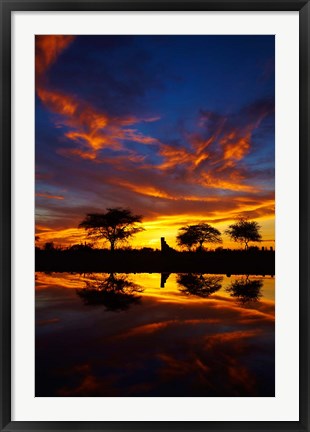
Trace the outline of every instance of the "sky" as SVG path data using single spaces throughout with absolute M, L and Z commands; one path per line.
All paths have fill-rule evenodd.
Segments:
M 275 97 L 274 36 L 104 36 L 36 35 L 35 57 L 36 83 L 35 145 L 36 183 L 36 234 L 39 238 L 39 246 L 50 240 L 63 247 L 86 241 L 85 232 L 77 227 L 88 213 L 103 213 L 108 208 L 120 207 L 129 208 L 136 214 L 142 215 L 144 231 L 135 236 L 130 243 L 135 247 L 160 247 L 160 237 L 164 237 L 173 248 L 178 230 L 181 226 L 203 222 L 211 224 L 222 232 L 240 215 L 259 222 L 264 243 L 260 246 L 274 246 L 274 214 L 275 122 L 274 101 Z M 227 236 L 223 235 L 223 247 L 240 247 L 232 243 Z

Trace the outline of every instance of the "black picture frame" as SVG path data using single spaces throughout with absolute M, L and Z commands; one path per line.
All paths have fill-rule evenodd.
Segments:
M 310 12 L 309 0 L 179 0 L 157 1 L 133 0 L 95 0 L 91 1 L 79 0 L 69 1 L 53 0 L 22 0 L 18 1 L 0 0 L 1 12 L 1 141 L 0 151 L 1 171 L 1 232 L 0 268 L 1 282 L 0 297 L 1 319 L 0 344 L 0 421 L 1 431 L 67 431 L 72 430 L 99 431 L 166 431 L 179 430 L 236 431 L 240 430 L 255 431 L 287 430 L 296 431 L 310 431 L 309 414 L 309 341 L 308 335 L 310 306 L 309 301 L 309 185 L 310 162 L 308 149 L 309 141 L 309 60 L 309 34 Z M 295 422 L 274 421 L 202 422 L 172 422 L 154 421 L 144 422 L 136 421 L 132 422 L 118 421 L 113 422 L 39 421 L 11 421 L 11 256 L 11 86 L 11 12 L 16 11 L 106 11 L 124 11 L 298 11 L 300 28 L 299 58 L 300 74 L 300 115 L 299 119 L 300 133 L 299 149 L 300 153 L 299 165 L 300 169 L 300 228 L 299 233 L 300 251 L 300 301 L 299 305 L 300 319 L 300 361 L 299 365 L 300 377 L 299 381 L 300 395 L 300 420 Z

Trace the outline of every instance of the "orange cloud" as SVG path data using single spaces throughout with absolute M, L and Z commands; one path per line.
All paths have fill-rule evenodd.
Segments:
M 270 111 L 270 107 L 258 103 L 258 107 L 250 107 L 249 112 L 239 113 L 242 118 L 241 124 L 237 127 L 231 122 L 237 122 L 226 117 L 221 117 L 212 113 L 203 113 L 202 117 L 198 123 L 198 127 L 204 127 L 203 133 L 186 134 L 187 146 L 177 147 L 167 144 L 160 144 L 159 153 L 164 160 L 157 168 L 164 172 L 181 169 L 183 176 L 187 183 L 200 185 L 206 188 L 227 190 L 240 192 L 255 193 L 261 192 L 260 186 L 249 184 L 247 172 L 238 165 L 251 151 L 251 145 L 252 135 L 255 130 Z
M 149 185 L 136 184 L 128 182 L 129 181 L 120 180 L 116 180 L 116 185 L 121 186 L 140 194 L 153 197 L 169 199 L 176 200 L 177 198 L 153 186 Z
M 162 170 L 165 170 L 176 167 L 176 166 L 191 163 L 193 159 L 194 155 L 182 147 L 178 148 L 166 144 L 162 144 L 159 151 L 159 154 L 164 157 L 165 161 L 157 167 Z
M 54 63 L 63 50 L 68 47 L 70 43 L 74 40 L 75 36 L 57 35 L 37 35 L 36 38 L 35 66 L 37 75 L 41 75 L 46 72 L 50 65 Z
M 205 187 L 212 188 L 255 193 L 258 192 L 258 188 L 246 183 L 244 177 L 235 165 L 237 161 L 242 160 L 249 151 L 250 147 L 250 132 L 240 138 L 236 132 L 231 132 L 220 141 L 220 145 L 217 150 L 206 150 L 215 140 L 215 135 L 208 139 L 199 141 L 197 137 L 193 137 L 193 142 L 190 142 L 192 149 L 178 148 L 165 144 L 161 144 L 159 152 L 164 158 L 164 162 L 158 167 L 160 170 L 165 171 L 182 167 L 189 183 L 199 184 Z M 228 175 L 224 171 L 228 168 L 234 168 Z M 218 152 L 223 147 L 223 153 Z
M 59 195 L 55 195 L 47 193 L 36 193 L 35 195 L 38 197 L 46 198 L 50 199 L 63 200 L 64 198 L 63 196 Z
M 143 135 L 142 133 L 134 129 L 128 129 L 123 131 L 124 133 L 123 139 L 133 141 L 138 143 L 147 144 L 145 145 L 151 144 L 155 144 L 160 142 L 155 138 L 148 136 Z
M 229 133 L 221 143 L 224 149 L 224 160 L 228 161 L 234 160 L 238 161 L 244 158 L 245 155 L 249 152 L 250 146 L 251 132 L 246 133 L 241 137 L 239 137 L 236 131 Z
M 213 203 L 219 202 L 219 198 L 215 196 L 205 196 L 191 195 L 180 191 L 180 192 L 174 190 L 173 193 L 169 193 L 168 191 L 163 188 L 159 188 L 153 185 L 144 183 L 136 183 L 117 178 L 109 181 L 110 184 L 114 184 L 125 188 L 136 193 L 147 196 L 152 197 L 166 199 L 175 201 L 179 201 L 208 202 L 215 202 Z M 230 182 L 220 182 L 218 179 L 216 184 L 212 178 L 213 183 L 211 187 L 216 188 L 223 188 L 231 190 L 237 190 L 241 191 L 252 192 L 256 190 L 253 187 L 245 185 L 243 186 L 236 183 Z M 208 183 L 208 176 L 203 176 L 199 182 L 201 184 L 210 187 Z M 257 207 L 257 201 L 256 204 Z
M 201 176 L 198 180 L 199 183 L 210 188 L 230 190 L 234 191 L 243 192 L 255 193 L 259 192 L 259 188 L 256 187 L 249 184 L 245 184 L 240 177 L 235 178 L 235 182 L 233 178 L 234 175 L 226 179 L 225 176 L 221 177 L 216 176 L 213 172 L 206 172 L 201 174 Z
M 49 229 L 48 227 L 40 226 L 36 226 L 36 235 L 38 235 L 40 239 L 38 243 L 39 246 L 43 246 L 47 242 L 54 242 L 56 245 L 69 246 L 73 244 L 78 244 L 87 241 L 87 237 L 83 231 L 77 228 L 57 229 Z
M 101 149 L 106 146 L 112 148 L 111 142 L 108 138 L 102 134 L 98 133 L 96 130 L 92 130 L 90 133 L 82 132 L 78 132 L 72 131 L 65 134 L 66 137 L 74 142 L 80 142 L 83 144 L 85 144 L 94 151 L 92 159 L 96 157 L 96 151 Z M 75 152 L 76 155 L 84 156 L 86 152 L 81 152 L 77 151 L 79 152 Z M 119 144 L 116 146 L 120 148 Z
M 66 152 L 67 155 L 74 155 L 89 159 L 96 159 L 98 151 L 104 148 L 119 150 L 125 149 L 121 140 L 128 140 L 144 144 L 154 144 L 158 142 L 157 139 L 144 135 L 135 129 L 126 129 L 122 127 L 145 120 L 140 120 L 135 117 L 126 117 L 122 118 L 112 117 L 104 113 L 98 111 L 88 103 L 78 100 L 72 96 L 43 87 L 37 86 L 37 95 L 49 110 L 63 118 L 54 122 L 59 125 L 64 124 L 72 129 L 64 133 L 65 137 L 76 145 L 77 149 L 71 150 Z
M 78 103 L 71 97 L 61 93 L 49 90 L 41 87 L 37 87 L 37 95 L 41 100 L 47 107 L 49 109 L 61 115 L 66 116 L 73 116 L 76 112 L 78 107 Z
M 66 149 L 62 148 L 58 150 L 57 149 L 57 153 L 64 156 L 76 156 L 86 160 L 94 160 L 96 159 L 96 155 L 94 152 L 90 151 L 82 150 L 78 148 Z
M 105 113 L 98 111 L 87 102 L 78 100 L 76 97 L 49 88 L 47 81 L 42 79 L 50 66 L 56 61 L 58 57 L 70 44 L 74 40 L 74 36 L 47 35 L 47 36 L 36 36 L 36 71 L 38 79 L 36 89 L 38 97 L 48 109 L 57 115 L 63 117 L 60 122 L 59 118 L 55 124 L 68 126 L 73 129 L 65 133 L 65 137 L 76 145 L 77 149 L 70 150 L 65 154 L 79 156 L 85 159 L 96 159 L 98 150 L 107 147 L 119 150 L 124 149 L 120 140 L 129 140 L 144 144 L 153 144 L 159 142 L 155 138 L 144 135 L 135 129 L 125 129 L 125 127 L 141 122 L 152 122 L 157 121 L 160 117 L 148 117 L 140 119 L 134 116 L 127 116 L 118 118 L 110 116 Z

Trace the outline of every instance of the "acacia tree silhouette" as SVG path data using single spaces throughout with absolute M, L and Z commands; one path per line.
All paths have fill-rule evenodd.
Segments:
M 145 229 L 137 225 L 142 222 L 142 215 L 134 215 L 129 209 L 121 208 L 107 208 L 107 212 L 101 214 L 97 213 L 87 214 L 83 221 L 79 224 L 79 228 L 83 228 L 88 232 L 88 236 L 96 240 L 104 240 L 110 243 L 110 248 L 113 252 L 118 244 L 125 241 L 134 235 L 144 230 Z
M 190 250 L 196 245 L 198 245 L 198 249 L 202 250 L 204 243 L 222 243 L 221 235 L 220 231 L 210 225 L 206 223 L 201 223 L 196 225 L 190 225 L 180 228 L 176 239 L 179 246 L 184 246 Z
M 237 242 L 241 243 L 245 245 L 245 250 L 249 249 L 248 248 L 248 244 L 250 241 L 255 242 L 260 242 L 262 238 L 259 231 L 261 227 L 256 221 L 249 221 L 246 217 L 241 217 L 233 224 L 229 225 L 229 226 L 225 233 L 229 235 L 231 239 Z

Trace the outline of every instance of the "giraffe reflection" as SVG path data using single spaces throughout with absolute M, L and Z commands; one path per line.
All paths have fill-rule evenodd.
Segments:
M 193 274 L 180 274 L 177 278 L 177 282 L 180 288 L 180 291 L 187 295 L 192 295 L 204 298 L 206 298 L 220 289 L 222 285 L 223 277 L 216 275 L 209 276 L 201 274 Z
M 81 289 L 76 290 L 77 294 L 83 301 L 85 305 L 102 305 L 106 307 L 106 310 L 115 312 L 127 310 L 132 304 L 139 304 L 142 297 L 136 294 L 143 292 L 143 288 L 133 282 L 125 275 L 118 275 L 111 273 L 105 277 L 101 276 L 93 276 L 85 282 L 86 287 Z
M 229 292 L 232 297 L 236 298 L 238 304 L 242 305 L 246 305 L 252 302 L 258 302 L 262 296 L 261 289 L 263 285 L 263 281 L 258 279 L 250 280 L 248 275 L 247 275 L 235 280 L 227 287 L 226 291 Z

